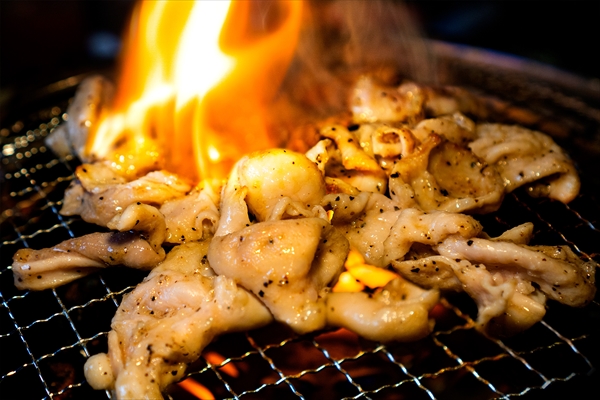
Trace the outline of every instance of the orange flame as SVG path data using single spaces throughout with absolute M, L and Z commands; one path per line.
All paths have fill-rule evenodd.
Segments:
M 226 360 L 223 356 L 218 353 L 214 352 L 207 352 L 204 356 L 207 362 L 215 366 L 218 366 L 219 370 L 223 372 L 232 377 L 236 378 L 239 376 L 239 372 L 237 368 L 230 362 L 224 364 L 225 360 Z
M 112 160 L 114 168 L 124 173 L 139 174 L 151 169 L 164 168 L 195 180 L 225 177 L 233 163 L 248 152 L 278 145 L 269 135 L 265 125 L 265 109 L 274 97 L 295 51 L 301 21 L 302 1 L 281 1 L 270 4 L 276 11 L 276 21 L 262 30 L 252 24 L 252 15 L 256 13 L 257 3 L 248 1 L 144 1 L 139 3 L 134 13 L 125 44 L 124 62 L 113 106 L 107 113 L 88 142 L 87 151 L 94 158 Z
M 203 400 L 214 400 L 215 398 L 211 391 L 203 385 L 191 378 L 188 378 L 176 384 L 197 398 Z

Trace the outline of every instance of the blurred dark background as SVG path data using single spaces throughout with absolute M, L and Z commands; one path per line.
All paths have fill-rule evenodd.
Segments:
M 600 2 L 592 1 L 406 1 L 426 36 L 434 39 L 486 48 L 529 58 L 591 78 L 600 78 L 600 57 L 596 54 L 600 34 Z M 119 49 L 121 36 L 134 3 L 133 1 L 14 1 L 0 0 L 0 105 L 6 104 L 15 93 L 43 85 L 86 71 L 112 68 Z

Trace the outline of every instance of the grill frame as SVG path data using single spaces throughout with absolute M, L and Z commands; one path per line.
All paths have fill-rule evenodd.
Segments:
M 208 346 L 204 354 L 222 354 L 222 361 L 206 356 L 190 367 L 189 375 L 209 388 L 216 397 L 244 398 L 321 398 L 333 395 L 339 398 L 511 398 L 583 393 L 591 386 L 600 362 L 600 305 L 597 295 L 592 303 L 581 309 L 573 309 L 551 302 L 545 319 L 528 331 L 510 339 L 500 340 L 485 336 L 473 329 L 474 304 L 464 295 L 446 296 L 435 310 L 438 323 L 432 336 L 415 343 L 383 345 L 363 340 L 347 332 L 320 332 L 299 337 L 277 325 L 250 332 L 225 335 Z M 11 256 L 20 247 L 45 248 L 68 238 L 99 230 L 77 218 L 62 217 L 59 212 L 64 190 L 71 180 L 78 161 L 72 158 L 58 159 L 43 144 L 44 137 L 60 122 L 80 77 L 51 86 L 34 104 L 22 106 L 0 126 L 2 150 L 2 213 L 0 217 L 0 345 L 3 355 L 0 365 L 0 392 L 3 398 L 110 398 L 110 393 L 93 391 L 83 378 L 83 364 L 89 355 L 106 350 L 106 339 L 112 317 L 123 295 L 133 289 L 144 275 L 138 271 L 106 270 L 56 289 L 39 292 L 19 292 L 12 285 Z M 505 69 L 498 79 L 498 70 L 458 55 L 455 49 L 441 56 L 441 66 L 456 82 L 509 98 L 521 86 L 530 90 L 514 104 L 525 104 L 543 117 L 528 124 L 535 127 L 551 121 L 566 129 L 570 135 L 555 138 L 572 153 L 581 170 L 583 186 L 579 197 L 567 206 L 547 199 L 531 199 L 523 192 L 510 193 L 499 212 L 481 218 L 485 229 L 492 234 L 529 220 L 535 222 L 535 243 L 570 245 L 578 254 L 598 261 L 600 202 L 594 192 L 598 178 L 590 168 L 600 136 L 600 122 L 594 112 L 600 110 L 595 95 L 570 97 L 569 90 L 546 82 L 532 84 L 530 73 Z M 192 398 L 176 385 L 168 394 L 174 399 Z M 230 376 L 232 364 L 241 374 L 237 377 Z

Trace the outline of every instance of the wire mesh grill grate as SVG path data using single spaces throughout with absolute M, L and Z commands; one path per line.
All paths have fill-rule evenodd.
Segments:
M 474 304 L 463 295 L 446 296 L 434 310 L 437 323 L 433 335 L 414 343 L 383 345 L 364 340 L 343 330 L 296 337 L 282 326 L 271 326 L 252 332 L 225 335 L 207 347 L 202 358 L 189 368 L 189 376 L 202 384 L 217 398 L 355 398 L 368 399 L 391 398 L 431 399 L 436 398 L 518 398 L 541 392 L 552 393 L 560 387 L 560 382 L 573 381 L 591 374 L 599 364 L 598 350 L 600 310 L 598 298 L 585 308 L 575 309 L 552 303 L 543 321 L 524 333 L 508 339 L 500 340 L 485 336 L 473 328 Z M 92 390 L 83 377 L 83 366 L 87 357 L 107 349 L 107 336 L 112 318 L 124 294 L 132 290 L 144 276 L 142 272 L 115 268 L 103 271 L 58 288 L 39 292 L 19 291 L 14 287 L 11 268 L 12 254 L 22 247 L 43 248 L 98 229 L 76 218 L 65 218 L 59 214 L 64 190 L 72 179 L 77 160 L 58 159 L 44 146 L 43 139 L 61 120 L 68 102 L 64 100 L 2 128 L 2 203 L 0 249 L 0 346 L 2 353 L 0 364 L 0 393 L 3 398 L 110 399 L 110 393 Z M 509 195 L 499 212 L 480 218 L 487 231 L 492 234 L 531 220 L 536 226 L 535 242 L 551 244 L 569 244 L 579 255 L 600 261 L 598 253 L 600 204 L 593 194 L 586 191 L 584 179 L 584 192 L 568 206 L 548 200 L 533 199 L 521 193 Z M 180 386 L 174 385 L 168 395 L 175 399 L 191 399 L 191 395 Z

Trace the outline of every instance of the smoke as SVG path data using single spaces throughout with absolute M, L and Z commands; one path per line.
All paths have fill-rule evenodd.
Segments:
M 404 80 L 411 80 L 421 83 L 436 83 L 436 63 L 414 18 L 404 3 L 390 0 L 351 0 L 323 1 L 313 0 L 306 3 L 303 26 L 295 56 L 280 91 L 280 97 L 274 115 L 279 116 L 279 124 L 296 123 L 342 114 L 347 108 L 347 102 L 353 83 L 358 75 L 366 73 L 387 84 L 397 84 Z

